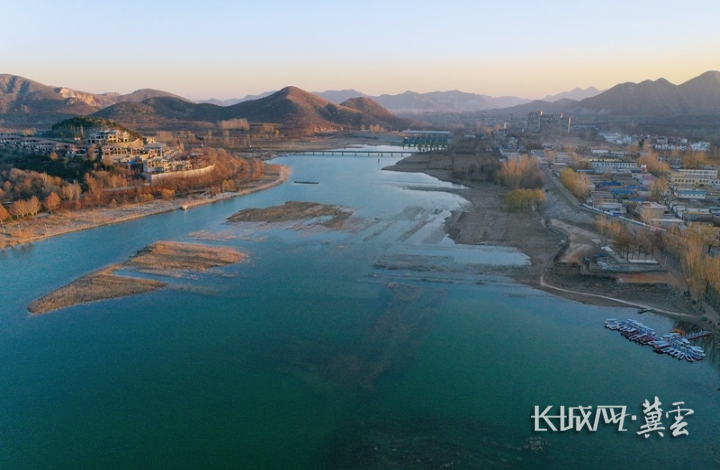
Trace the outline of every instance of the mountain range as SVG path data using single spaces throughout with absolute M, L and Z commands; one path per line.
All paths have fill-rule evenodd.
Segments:
M 355 90 L 339 90 L 311 93 L 292 87 L 235 100 L 194 103 L 174 94 L 158 90 L 145 89 L 126 94 L 110 93 L 96 94 L 45 85 L 19 76 L 0 74 L 0 125 L 39 127 L 73 116 L 94 114 L 103 117 L 116 118 L 125 125 L 145 127 L 172 125 L 188 122 L 214 123 L 220 120 L 245 118 L 253 122 L 274 122 L 290 128 L 321 129 L 349 128 L 379 124 L 386 128 L 400 128 L 404 122 L 394 114 L 412 117 L 433 113 L 463 113 L 486 112 L 493 114 L 524 113 L 541 110 L 546 113 L 564 113 L 572 115 L 598 115 L 644 117 L 664 117 L 720 114 L 720 72 L 710 71 L 677 86 L 664 79 L 648 80 L 638 83 L 622 83 L 602 92 L 592 87 L 584 90 L 578 89 L 534 101 L 509 96 L 496 98 L 486 95 L 456 91 L 421 93 L 409 91 L 396 95 L 387 94 L 371 97 Z
M 412 124 L 412 121 L 399 118 L 368 98 L 354 98 L 340 104 L 336 104 L 318 96 L 295 87 L 287 87 L 268 96 L 227 106 L 220 106 L 208 103 L 197 104 L 170 97 L 154 97 L 141 102 L 120 102 L 96 112 L 91 116 L 110 119 L 131 128 L 149 128 L 174 127 L 191 124 L 196 125 L 214 125 L 218 122 L 235 119 L 246 119 L 250 122 L 279 124 L 285 134 L 307 134 L 337 131 L 343 129 L 355 129 L 377 125 L 389 130 L 397 130 Z
M 637 84 L 633 83 L 625 83 L 619 84 L 599 95 L 580 101 L 577 106 L 585 110 L 610 114 L 636 116 L 657 116 L 719 114 L 720 110 L 720 71 L 708 71 L 679 85 L 675 85 L 662 78 L 654 81 L 647 80 Z
M 339 104 L 350 99 L 360 97 L 369 98 L 381 105 L 393 113 L 404 114 L 443 113 L 462 113 L 504 108 L 531 102 L 530 100 L 512 96 L 507 96 L 496 98 L 486 95 L 454 91 L 420 93 L 409 91 L 395 95 L 385 94 L 378 96 L 371 96 L 357 90 L 350 89 L 346 90 L 331 90 L 312 93 L 333 102 Z M 555 95 L 548 95 L 541 101 L 554 102 L 563 99 L 579 100 L 600 94 L 602 92 L 593 86 L 586 89 L 578 88 Z M 208 99 L 202 102 L 227 106 L 264 97 L 275 91 L 227 100 Z
M 168 92 L 158 90 L 144 89 L 127 94 L 112 93 L 98 94 L 78 91 L 63 87 L 53 87 L 22 77 L 6 74 L 0 74 L 0 120 L 7 123 L 17 125 L 27 124 L 32 126 L 50 124 L 66 118 L 89 114 L 119 102 L 141 102 L 149 98 L 162 96 L 187 101 L 180 97 Z
M 356 90 L 351 89 L 347 90 L 331 90 L 312 93 L 338 105 L 352 98 L 369 98 L 394 113 L 401 114 L 446 113 L 457 113 L 478 111 L 497 108 L 502 108 L 528 102 L 531 100 L 511 96 L 496 98 L 486 95 L 456 91 L 420 93 L 409 91 L 395 95 L 385 94 L 378 96 L 371 96 Z M 227 106 L 267 96 L 273 92 L 256 95 L 249 95 L 245 97 L 227 100 L 208 100 L 204 102 Z
M 585 89 L 577 88 L 570 91 L 564 92 L 554 95 L 549 95 L 541 99 L 540 101 L 549 102 L 556 102 L 560 100 L 567 99 L 578 101 L 598 95 L 603 92 L 595 87 L 592 86 Z

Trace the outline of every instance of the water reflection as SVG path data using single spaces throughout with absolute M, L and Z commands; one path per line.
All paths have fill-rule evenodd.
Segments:
M 702 347 L 706 355 L 705 359 L 703 360 L 720 367 L 720 336 L 716 333 L 711 335 L 692 340 L 692 344 Z M 697 333 L 702 331 L 706 331 L 704 328 L 691 322 L 678 320 L 674 322 L 674 328 L 681 330 L 686 334 Z

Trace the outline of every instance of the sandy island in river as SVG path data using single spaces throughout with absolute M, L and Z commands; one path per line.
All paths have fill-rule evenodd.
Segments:
M 203 271 L 213 267 L 219 267 L 238 262 L 246 256 L 233 248 L 227 247 L 208 246 L 206 245 L 164 241 L 154 243 L 140 251 L 126 263 L 126 266 L 136 267 L 145 270 L 158 271 L 167 270 L 184 270 Z
M 345 208 L 339 206 L 309 202 L 289 201 L 281 205 L 264 208 L 250 208 L 236 213 L 228 218 L 228 223 L 255 222 L 260 222 L 281 224 L 289 222 L 300 221 L 309 221 L 317 218 L 317 224 L 327 228 L 336 229 L 342 227 L 346 220 L 353 214 L 354 210 Z
M 95 301 L 110 299 L 151 292 L 166 286 L 166 282 L 150 279 L 114 274 L 115 271 L 122 269 L 134 269 L 155 274 L 170 275 L 172 271 L 205 271 L 211 268 L 224 266 L 242 261 L 246 255 L 230 247 L 207 246 L 207 245 L 163 241 L 154 243 L 143 249 L 125 263 L 110 266 L 86 275 L 59 289 L 29 304 L 28 310 L 35 315 L 47 313 L 62 308 Z

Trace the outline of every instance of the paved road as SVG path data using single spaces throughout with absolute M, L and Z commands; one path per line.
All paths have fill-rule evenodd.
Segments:
M 627 301 L 613 297 L 561 288 L 547 283 L 544 279 L 544 273 L 540 279 L 540 285 L 555 290 L 572 294 L 605 299 L 609 300 L 640 309 L 646 309 L 650 311 L 678 318 L 682 318 L 690 320 L 697 321 L 698 316 L 685 313 L 670 311 L 634 302 Z

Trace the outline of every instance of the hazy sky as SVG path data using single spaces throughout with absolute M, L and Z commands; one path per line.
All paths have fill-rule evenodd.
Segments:
M 193 99 L 241 97 L 293 85 L 311 92 L 352 88 L 372 95 L 410 90 L 421 92 L 456 89 L 495 96 L 512 95 L 528 98 L 538 98 L 579 87 L 608 88 L 618 83 L 664 77 L 677 85 L 708 70 L 720 70 L 720 0 L 610 0 L 600 1 L 534 0 L 355 1 L 205 0 L 201 1 L 129 0 L 114 2 L 75 0 L 7 0 L 0 9 L 0 73 L 16 74 L 46 84 L 93 92 L 116 91 L 126 93 L 142 88 L 157 88 Z

